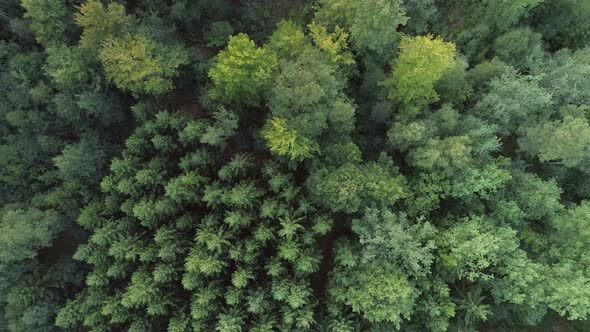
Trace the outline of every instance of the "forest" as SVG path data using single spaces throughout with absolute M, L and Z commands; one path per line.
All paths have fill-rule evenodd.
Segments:
M 21 332 L 83 331 L 256 332 L 287 331 L 341 332 L 388 331 L 590 331 L 590 0 L 0 0 L 0 331 Z

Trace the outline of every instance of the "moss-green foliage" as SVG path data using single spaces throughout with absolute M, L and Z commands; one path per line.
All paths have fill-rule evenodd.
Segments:
M 88 49 L 94 52 L 98 51 L 105 40 L 110 37 L 115 37 L 122 36 L 129 32 L 133 29 L 134 17 L 126 15 L 126 11 L 124 6 L 115 2 L 105 5 L 101 2 L 97 0 L 91 0 L 82 4 L 79 9 L 79 12 L 75 14 L 75 19 L 78 26 L 83 29 L 79 44 L 81 48 Z
M 121 89 L 130 91 L 134 93 L 160 94 L 170 91 L 173 87 L 172 78 L 178 75 L 178 67 L 188 63 L 188 54 L 182 46 L 168 46 L 159 44 L 144 34 L 140 33 L 135 35 L 126 35 L 116 39 L 108 38 L 103 42 L 100 52 L 99 57 L 104 67 L 106 77 Z
M 421 0 L 261 0 L 89 1 L 7 0 L 0 5 L 0 331 L 256 331 L 590 331 L 590 158 L 590 6 L 586 0 Z
M 543 60 L 545 56 L 542 41 L 542 35 L 534 32 L 529 28 L 519 28 L 499 36 L 495 41 L 494 46 L 494 50 L 495 56 L 501 59 L 501 60 L 519 70 L 535 69 Z
M 75 257 L 95 266 L 85 281 L 89 288 L 61 311 L 57 323 L 65 328 L 81 324 L 91 328 L 115 324 L 120 328 L 132 326 L 142 317 L 142 324 L 157 329 L 166 328 L 169 320 L 181 321 L 195 329 L 234 330 L 230 326 L 254 327 L 263 316 L 270 328 L 308 328 L 313 322 L 314 304 L 308 276 L 318 270 L 321 256 L 315 239 L 329 231 L 332 223 L 328 215 L 320 213 L 306 199 L 301 190 L 295 186 L 289 174 L 284 172 L 278 164 L 268 163 L 260 169 L 249 154 L 238 154 L 222 165 L 219 151 L 199 143 L 199 133 L 189 134 L 199 122 L 161 112 L 156 118 L 138 129 L 128 140 L 122 158 L 112 161 L 111 174 L 101 181 L 105 199 L 100 203 L 90 206 L 82 212 L 79 223 L 94 233 L 87 244 L 78 248 Z M 209 163 L 191 164 L 194 154 L 208 157 Z M 100 259 L 105 255 L 113 258 L 106 261 Z M 124 283 L 124 288 L 112 287 Z
M 321 0 L 318 4 L 318 9 L 315 14 L 315 18 L 320 22 L 334 26 L 338 26 L 349 31 L 351 38 L 351 42 L 355 49 L 361 53 L 367 55 L 374 53 L 381 54 L 389 54 L 394 48 L 400 37 L 397 27 L 405 25 L 408 19 L 404 6 L 401 1 L 395 0 L 379 0 L 359 1 L 355 0 L 351 1 L 339 0 Z
M 27 10 L 23 16 L 31 20 L 30 28 L 35 34 L 36 39 L 39 43 L 48 47 L 53 45 L 62 43 L 66 41 L 65 33 L 71 26 L 71 18 L 68 18 L 68 11 L 66 7 L 66 2 L 61 0 L 24 0 L 21 5 Z

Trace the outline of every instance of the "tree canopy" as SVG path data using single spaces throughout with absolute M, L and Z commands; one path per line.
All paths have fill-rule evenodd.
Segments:
M 171 331 L 265 332 L 278 331 L 589 331 L 590 322 L 590 4 L 587 0 L 405 0 L 132 0 L 0 0 L 0 331 Z

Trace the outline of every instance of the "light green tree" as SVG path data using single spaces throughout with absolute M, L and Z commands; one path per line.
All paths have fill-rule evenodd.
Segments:
M 135 20 L 133 16 L 127 15 L 124 6 L 116 2 L 112 2 L 107 5 L 98 0 L 90 0 L 79 6 L 79 12 L 75 14 L 76 23 L 82 28 L 82 35 L 79 43 L 80 47 L 98 54 L 103 42 L 110 38 L 120 37 L 132 32 L 135 27 Z
M 399 102 L 409 114 L 417 114 L 422 108 L 430 103 L 438 100 L 438 95 L 434 88 L 435 83 L 442 78 L 445 73 L 453 67 L 455 59 L 455 47 L 453 43 L 443 41 L 440 37 L 428 36 L 405 37 L 401 39 L 399 55 L 392 62 L 392 75 L 381 83 L 386 94 L 389 99 Z
M 134 35 L 128 34 L 119 38 L 110 37 L 105 40 L 100 50 L 99 57 L 103 65 L 107 78 L 112 81 L 121 89 L 130 91 L 136 94 L 150 94 L 155 95 L 165 93 L 173 88 L 172 79 L 178 75 L 180 66 L 188 63 L 188 51 L 181 46 L 171 46 L 160 44 L 144 34 L 139 33 Z
M 267 48 L 258 48 L 255 44 L 246 34 L 241 33 L 230 38 L 227 48 L 221 51 L 213 60 L 213 64 L 209 72 L 209 76 L 213 82 L 213 86 L 210 92 L 210 96 L 214 99 L 227 103 L 234 102 L 239 102 L 256 105 L 260 103 L 264 94 L 271 85 L 271 81 L 274 67 L 277 61 L 276 55 Z

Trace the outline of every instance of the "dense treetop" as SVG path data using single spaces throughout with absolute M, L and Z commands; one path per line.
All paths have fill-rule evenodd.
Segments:
M 0 331 L 218 331 L 223 332 L 262 331 L 586 331 L 590 329 L 590 4 L 587 0 L 442 1 L 379 0 L 8 0 L 0 2 Z

